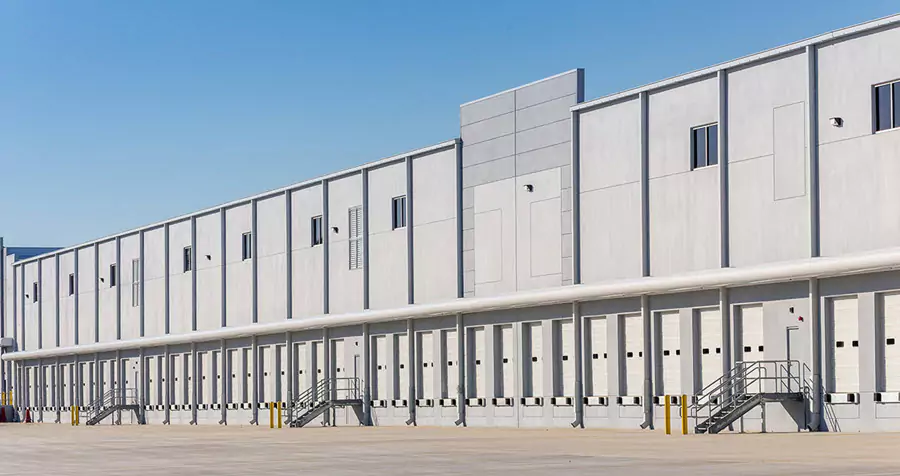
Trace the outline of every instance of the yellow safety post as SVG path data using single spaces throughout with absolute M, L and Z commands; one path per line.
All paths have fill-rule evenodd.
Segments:
M 269 404 L 270 422 L 270 429 L 274 429 L 274 407 L 272 403 Z
M 670 436 L 671 432 L 671 423 L 670 419 L 671 411 L 670 399 L 668 395 L 665 395 L 665 434 Z
M 277 407 L 277 411 L 278 427 L 280 430 L 282 427 L 282 409 L 281 402 L 276 402 Z
M 682 425 L 682 429 L 683 435 L 688 435 L 688 424 L 687 401 L 687 396 L 682 394 L 681 401 Z
M 80 425 L 80 406 L 75 406 L 75 425 L 78 426 Z

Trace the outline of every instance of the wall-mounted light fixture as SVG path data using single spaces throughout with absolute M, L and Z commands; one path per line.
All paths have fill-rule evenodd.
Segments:
M 332 226 L 334 227 L 331 227 L 333 233 L 337 233 L 339 232 L 339 228 L 336 226 Z
M 105 282 L 105 279 L 102 277 L 100 277 L 100 281 L 103 282 Z
M 210 254 L 206 254 L 206 258 L 209 260 L 211 260 L 211 256 Z
M 829 120 L 832 126 L 837 127 L 842 127 L 843 125 L 843 119 L 840 117 L 831 117 Z
M 525 184 L 523 187 L 525 191 L 530 192 L 528 193 L 533 192 L 534 188 L 535 187 L 531 184 Z

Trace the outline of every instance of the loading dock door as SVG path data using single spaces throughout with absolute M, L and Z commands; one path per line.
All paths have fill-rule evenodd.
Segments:
M 186 381 L 184 374 L 184 369 L 181 356 L 180 354 L 170 355 L 170 373 L 173 377 L 172 388 L 173 393 L 172 404 L 176 405 L 180 405 L 185 403 L 183 387 Z
M 259 347 L 260 356 L 259 357 L 259 370 L 262 377 L 258 396 L 261 403 L 272 401 L 276 398 L 275 385 L 276 379 L 274 373 L 275 369 L 274 346 Z
M 681 372 L 681 357 L 680 315 L 678 311 L 660 313 L 658 317 L 661 330 L 661 357 L 660 361 L 663 376 L 662 387 L 658 392 L 662 395 L 682 395 Z
M 287 372 L 287 349 L 286 345 L 278 345 L 276 348 L 276 386 L 275 401 L 286 401 L 288 393 L 287 390 L 287 381 L 288 377 Z
M 211 381 L 209 385 L 210 393 L 208 397 L 209 403 L 216 404 L 222 403 L 220 397 L 222 393 L 222 386 L 224 382 L 222 367 L 222 358 L 221 351 L 217 350 L 211 352 L 211 357 L 209 377 Z
M 331 358 L 334 364 L 333 369 L 333 377 L 340 378 L 347 376 L 348 374 L 346 367 L 345 351 L 344 340 L 332 340 L 332 353 Z M 342 394 L 335 393 L 338 399 L 346 396 L 345 394 L 341 393 Z M 338 388 L 346 388 L 346 383 L 342 384 L 338 384 Z
M 396 372 L 395 377 L 397 384 L 395 390 L 395 399 L 403 399 L 407 398 L 410 384 L 409 379 L 409 340 L 407 334 L 394 334 L 395 342 L 395 349 L 396 362 L 394 367 Z
M 882 307 L 883 333 L 882 346 L 884 381 L 884 391 L 896 392 L 900 391 L 900 293 L 882 295 Z
M 831 352 L 832 388 L 834 392 L 842 392 L 854 393 L 859 391 L 859 353 L 858 308 L 857 297 L 851 297 L 835 298 L 831 300 L 832 354 Z
M 196 373 L 195 379 L 196 378 L 198 382 L 196 400 L 197 406 L 208 403 L 211 393 L 211 388 L 210 369 L 206 367 L 211 363 L 207 352 L 197 352 Z
M 740 307 L 741 344 L 736 354 L 737 360 L 744 361 L 759 361 L 764 359 L 763 309 L 762 305 L 752 305 Z
M 42 402 L 42 406 L 49 407 L 56 407 L 56 399 L 53 390 L 55 387 L 54 383 L 55 367 L 45 366 L 43 369 L 43 389 L 44 393 Z
M 374 352 L 372 364 L 375 370 L 372 385 L 372 394 L 374 400 L 385 400 L 389 399 L 387 390 L 389 383 L 388 373 L 389 369 L 387 357 L 387 339 L 385 335 L 373 336 L 373 343 L 372 348 Z
M 237 403 L 241 403 L 242 387 L 242 374 L 240 366 L 240 349 L 228 349 L 226 360 L 226 374 L 228 377 L 228 385 L 226 389 L 226 399 L 225 403 L 230 404 Z
M 605 317 L 594 318 L 589 321 L 590 329 L 590 345 L 591 379 L 590 396 L 603 396 L 608 395 L 607 361 L 607 321 Z
M 447 398 L 455 397 L 458 393 L 459 372 L 457 332 L 454 330 L 444 330 L 443 335 L 444 363 L 443 367 L 444 381 L 442 397 Z
M 309 346 L 307 343 L 295 343 L 294 358 L 294 366 L 297 395 L 301 394 L 311 387 L 311 373 L 310 369 Z
M 722 376 L 723 372 L 722 349 L 722 330 L 721 313 L 719 309 L 705 309 L 699 311 L 700 337 L 700 354 L 701 376 L 701 385 L 699 390 L 704 388 L 712 383 Z
M 510 398 L 516 394 L 515 388 L 516 368 L 515 360 L 514 331 L 512 325 L 504 325 L 498 327 L 500 339 L 498 366 L 501 372 L 498 381 L 501 385 L 500 392 L 495 396 Z M 482 382 L 485 382 L 483 377 Z
M 313 377 L 312 386 L 316 386 L 319 382 L 325 378 L 325 366 L 326 364 L 324 354 L 324 342 L 316 341 L 318 342 L 313 342 L 314 352 L 314 361 L 315 373 Z
M 575 383 L 574 366 L 574 321 L 566 320 L 555 321 L 557 329 L 554 336 L 556 341 L 554 346 L 556 357 L 556 365 L 553 365 L 557 371 L 557 378 L 554 387 L 554 392 L 555 396 L 573 396 Z
M 486 369 L 487 363 L 485 357 L 485 327 L 467 328 L 468 336 L 467 351 L 468 367 L 468 375 L 467 398 L 487 397 L 486 378 Z
M 418 343 L 417 354 L 419 358 L 418 367 L 419 373 L 418 398 L 422 398 L 427 399 L 434 398 L 433 389 L 434 391 L 434 349 L 433 336 L 432 332 L 418 333 Z
M 538 397 L 543 396 L 543 344 L 542 327 L 541 323 L 527 323 L 523 325 L 524 355 L 525 364 L 524 368 L 525 382 L 523 397 Z
M 624 324 L 624 348 L 621 352 L 621 357 L 624 362 L 626 378 L 625 379 L 625 387 L 622 391 L 622 394 L 628 396 L 637 396 L 642 394 L 644 374 L 642 354 L 643 350 L 643 317 L 639 314 L 628 315 L 623 316 Z

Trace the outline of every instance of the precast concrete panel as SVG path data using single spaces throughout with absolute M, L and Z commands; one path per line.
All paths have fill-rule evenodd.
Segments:
M 75 305 L 74 258 L 75 252 L 69 252 L 59 255 L 59 277 L 58 275 L 60 296 L 59 337 L 60 347 L 69 347 L 75 345 L 75 334 L 77 330 L 75 326 Z M 69 280 L 71 274 L 73 280 L 71 290 Z M 11 291 L 5 296 L 12 296 Z
M 121 298 L 120 305 L 120 331 L 122 340 L 136 339 L 140 337 L 140 296 L 139 292 L 140 272 L 140 238 L 138 234 L 132 234 L 121 238 L 120 243 L 120 260 L 118 272 Z
M 98 247 L 99 279 L 97 284 L 99 288 L 99 331 L 98 342 L 112 342 L 117 340 L 118 323 L 117 308 L 117 295 L 119 283 L 118 276 L 112 276 L 119 273 L 114 271 L 116 263 L 116 241 L 101 242 Z
M 763 360 L 765 355 L 764 342 L 764 314 L 762 305 L 746 305 L 738 308 L 737 319 L 739 328 L 740 344 L 736 346 L 735 359 L 739 361 L 756 361 Z
M 717 308 L 697 310 L 700 336 L 699 360 L 701 368 L 701 378 L 698 390 L 702 390 L 722 376 L 723 372 L 722 349 L 723 341 L 721 311 Z
M 458 354 L 457 334 L 456 330 L 441 330 L 442 342 L 442 380 L 442 385 L 441 398 L 454 398 L 458 395 L 459 376 L 458 367 L 460 364 Z
M 658 349 L 660 353 L 659 364 L 661 368 L 662 377 L 657 383 L 657 395 L 682 395 L 682 389 L 681 366 L 682 366 L 681 322 L 680 312 L 674 311 L 672 312 L 662 312 L 657 314 L 657 320 L 660 331 L 661 345 Z
M 56 405 L 55 396 L 53 392 L 55 385 L 53 384 L 55 377 L 55 367 L 49 366 L 44 366 L 40 368 L 42 373 L 42 389 L 41 402 L 43 407 L 55 407 Z
M 387 336 L 381 335 L 372 337 L 373 342 L 372 347 L 373 356 L 371 364 L 374 370 L 371 386 L 371 392 L 373 400 L 388 400 L 390 393 L 389 391 L 390 379 L 389 375 L 390 369 L 387 350 Z
M 562 254 L 561 179 L 559 167 L 535 173 L 516 177 L 515 197 L 516 211 L 515 223 L 516 235 L 516 290 L 522 290 L 560 286 L 562 282 Z
M 588 386 L 589 396 L 605 396 L 609 394 L 608 377 L 608 372 L 607 368 L 608 362 L 607 340 L 608 336 L 608 323 L 606 317 L 596 317 L 588 320 L 589 330 L 589 345 L 587 354 L 590 361 L 590 385 Z
M 900 392 L 900 341 L 900 305 L 900 294 L 896 293 L 881 294 L 880 323 L 883 331 L 880 343 L 882 358 L 880 362 L 883 375 L 883 384 L 880 391 Z
M 25 337 L 16 339 L 23 342 L 22 350 L 38 350 L 40 347 L 40 323 L 38 313 L 38 302 L 39 298 L 38 279 L 38 267 L 36 262 L 30 262 L 19 268 L 24 268 L 24 281 L 24 288 L 20 292 L 20 302 L 23 302 L 24 311 L 21 318 L 23 322 L 20 328 L 20 335 Z
M 407 226 L 412 226 L 412 220 L 406 217 L 405 226 L 393 228 L 393 199 L 406 195 L 406 162 L 401 162 L 371 169 L 368 174 L 368 209 L 370 309 L 385 309 L 403 306 L 409 303 L 408 289 Z
M 542 328 L 541 322 L 523 323 L 523 330 L 524 370 L 524 381 L 523 396 L 528 397 L 539 397 L 543 396 L 544 383 L 543 382 L 543 356 L 544 350 Z
M 286 223 L 286 206 L 284 194 L 280 194 L 260 201 L 257 205 L 257 235 L 251 238 L 256 241 L 258 276 L 259 322 L 278 322 L 287 319 L 286 299 L 287 273 L 287 257 L 285 249 Z
M 553 333 L 554 340 L 553 345 L 554 363 L 553 368 L 555 372 L 554 387 L 553 396 L 574 396 L 575 379 L 574 324 L 572 320 L 557 320 L 552 322 L 554 326 Z
M 211 330 L 220 328 L 222 323 L 222 271 L 223 257 L 221 239 L 221 214 L 217 212 L 197 217 L 196 225 L 197 301 L 197 331 Z
M 449 250 L 455 250 L 457 246 L 457 211 L 456 207 L 457 187 L 456 181 L 449 178 L 456 176 L 456 149 L 449 149 L 414 158 L 412 162 L 413 170 L 413 202 L 414 218 L 411 222 L 414 229 L 414 274 L 415 303 L 419 304 L 443 301 L 457 298 L 458 289 L 457 276 L 457 255 Z
M 435 381 L 434 376 L 434 341 L 432 332 L 419 332 L 417 335 L 417 347 L 416 351 L 417 363 L 417 398 L 430 399 L 434 399 L 434 385 Z
M 191 332 L 193 324 L 192 307 L 192 275 L 196 270 L 185 268 L 185 249 L 191 247 L 191 220 L 187 220 L 169 225 L 169 334 L 182 334 Z M 196 250 L 190 251 L 193 255 Z
M 351 223 L 350 210 L 363 204 L 361 173 L 330 181 L 328 188 L 328 216 L 329 229 L 324 231 L 329 242 L 329 312 L 335 314 L 361 311 L 363 307 L 363 273 L 362 266 L 351 268 L 351 242 L 354 238 L 351 234 Z
M 516 179 L 508 179 L 477 186 L 474 191 L 474 248 L 475 296 L 486 296 L 516 291 L 516 285 Z
M 833 298 L 829 300 L 830 308 L 830 357 L 829 362 L 831 378 L 830 389 L 835 392 L 845 392 L 852 393 L 859 392 L 859 329 L 858 300 L 856 296 L 851 297 Z
M 466 355 L 468 364 L 468 368 L 466 373 L 468 377 L 467 388 L 467 398 L 488 397 L 488 391 L 486 377 L 487 371 L 485 327 L 476 327 L 466 329 L 468 334 Z M 501 347 L 495 345 L 495 352 L 502 352 Z
M 818 118 L 819 162 L 821 252 L 822 256 L 834 256 L 895 246 L 900 238 L 900 221 L 884 217 L 894 217 L 900 213 L 900 189 L 894 185 L 900 173 L 900 164 L 896 159 L 900 151 L 900 135 L 893 133 L 874 133 L 873 86 L 900 78 L 900 63 L 894 60 L 900 55 L 900 30 L 895 26 L 876 33 L 861 35 L 822 45 L 817 50 L 818 78 Z M 842 127 L 833 127 L 829 121 L 834 117 L 842 118 Z M 862 164 L 857 158 L 866 158 Z
M 293 294 L 292 305 L 292 317 L 297 318 L 323 314 L 324 308 L 324 288 L 322 276 L 324 275 L 324 246 L 313 244 L 311 223 L 314 218 L 322 215 L 323 206 L 321 185 L 317 185 L 293 191 L 291 195 L 292 227 L 292 290 Z M 323 234 L 328 233 L 323 229 Z
M 251 206 L 247 204 L 226 210 L 225 262 L 226 268 L 226 326 L 233 327 L 252 324 L 253 312 L 252 291 L 253 287 L 252 264 L 250 259 L 243 259 L 242 250 L 243 233 L 251 232 Z
M 41 265 L 40 267 L 41 273 L 39 298 L 41 302 L 41 349 L 48 349 L 57 347 L 56 343 L 57 331 L 57 324 L 56 303 L 57 297 L 56 288 L 56 269 L 55 258 L 49 258 L 40 260 Z
M 166 260 L 165 249 L 165 235 L 164 228 L 160 227 L 144 232 L 144 262 L 142 263 L 144 278 L 143 288 L 144 292 L 144 337 L 154 337 L 164 335 L 166 330 L 165 323 L 165 264 Z
M 407 397 L 407 391 L 409 387 L 409 371 L 408 367 L 409 357 L 409 340 L 407 334 L 394 334 L 394 347 L 395 351 L 394 362 L 395 375 L 394 380 L 397 384 L 394 389 L 394 399 L 403 399 Z
M 623 323 L 620 327 L 624 332 L 622 339 L 625 344 L 621 350 L 620 362 L 624 362 L 625 379 L 623 388 L 619 391 L 621 396 L 638 396 L 642 394 L 644 374 L 643 359 L 643 318 L 639 313 L 620 316 Z
M 77 332 L 79 344 L 88 344 L 96 342 L 95 313 L 96 306 L 95 291 L 98 281 L 94 268 L 95 252 L 93 247 L 86 247 L 78 250 L 78 274 L 75 278 L 79 281 L 77 285 L 78 299 L 78 327 Z

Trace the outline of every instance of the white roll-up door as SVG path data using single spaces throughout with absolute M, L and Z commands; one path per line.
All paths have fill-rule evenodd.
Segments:
M 69 394 L 70 384 L 69 385 L 70 380 L 69 376 L 70 370 L 70 364 L 62 364 L 60 367 L 60 406 L 64 407 L 70 405 L 71 398 Z
M 700 339 L 701 389 L 706 387 L 718 379 L 723 375 L 722 347 L 723 343 L 721 310 L 717 309 L 705 309 L 699 311 Z
M 196 354 L 197 360 L 195 368 L 196 372 L 195 378 L 197 379 L 198 383 L 196 398 L 197 405 L 208 404 L 211 393 L 211 385 L 210 370 L 208 367 L 210 364 L 210 359 L 207 352 L 199 352 Z
M 409 379 L 410 372 L 409 365 L 409 339 L 407 334 L 396 334 L 394 337 L 396 364 L 394 367 L 395 371 L 395 380 L 397 384 L 395 388 L 395 399 L 403 399 L 407 398 L 410 384 Z
M 227 380 L 226 392 L 226 398 L 224 403 L 228 404 L 235 403 L 240 403 L 239 395 L 241 395 L 240 360 L 239 349 L 226 349 L 225 372 Z
M 222 367 L 222 357 L 221 351 L 217 350 L 211 352 L 209 374 L 209 378 L 211 381 L 209 385 L 210 391 L 208 398 L 208 403 L 217 404 L 221 403 L 222 386 L 224 382 Z
M 900 391 L 900 293 L 883 294 L 881 306 L 883 325 L 883 351 L 884 391 L 895 392 Z
M 442 332 L 443 337 L 444 359 L 444 366 L 443 364 L 445 379 L 442 388 L 444 398 L 455 397 L 458 393 L 459 372 L 458 368 L 459 364 L 458 357 L 458 343 L 456 330 L 446 330 Z
M 419 377 L 418 382 L 418 398 L 423 398 L 427 399 L 434 398 L 434 345 L 432 332 L 418 333 L 418 344 L 417 349 Z
M 763 327 L 764 320 L 763 305 L 750 305 L 740 307 L 741 343 L 739 360 L 744 361 L 757 361 L 764 360 L 764 334 Z
M 635 314 L 622 316 L 624 323 L 624 339 L 625 344 L 624 349 L 620 352 L 625 364 L 625 387 L 623 390 L 624 395 L 633 396 L 641 395 L 643 386 L 644 372 L 642 355 L 643 351 L 643 318 L 641 314 Z
M 276 360 L 275 364 L 276 382 L 276 387 L 274 397 L 274 401 L 286 401 L 287 395 L 287 382 L 288 378 L 287 371 L 287 349 L 286 345 L 276 345 Z
M 55 367 L 45 366 L 43 369 L 43 388 L 44 394 L 42 402 L 42 406 L 55 406 L 56 403 L 53 391 L 54 385 L 53 385 L 55 373 Z
M 184 397 L 183 402 L 185 404 L 192 404 L 192 385 L 194 376 L 193 357 L 191 353 L 185 353 L 183 356 L 183 374 L 185 377 L 183 380 L 183 393 Z
M 554 391 L 555 396 L 573 396 L 575 383 L 574 366 L 575 359 L 574 350 L 574 325 L 573 321 L 568 320 L 554 321 L 556 328 L 554 334 L 555 339 L 554 352 L 556 359 L 556 365 L 553 367 L 559 372 L 555 380 Z
M 859 391 L 859 339 L 858 306 L 857 297 L 851 297 L 835 298 L 831 300 L 832 312 L 832 346 L 831 361 L 833 392 L 843 392 L 854 393 Z
M 259 359 L 259 365 L 262 377 L 262 381 L 259 390 L 259 402 L 267 402 L 274 401 L 276 397 L 276 383 L 277 379 L 275 375 L 275 351 L 274 346 L 259 347 L 260 354 Z
M 184 374 L 183 360 L 180 354 L 172 354 L 170 357 L 170 374 L 172 377 L 172 389 L 173 395 L 171 401 L 172 404 L 179 405 L 185 403 L 184 396 L 183 387 L 186 380 Z
M 497 397 L 504 397 L 508 398 L 513 397 L 516 393 L 515 383 L 516 379 L 516 364 L 515 351 L 514 330 L 512 325 L 498 326 L 498 333 L 500 337 L 499 364 L 495 367 L 499 368 L 502 375 L 498 380 L 501 384 L 500 391 Z
M 387 339 L 385 335 L 373 336 L 372 352 L 373 352 L 371 365 L 374 367 L 373 379 L 371 387 L 372 395 L 374 400 L 386 400 L 390 398 L 388 395 L 389 381 L 389 368 L 387 354 Z
M 252 403 L 252 392 L 253 386 L 252 379 L 256 377 L 256 373 L 252 368 L 252 348 L 243 348 L 241 351 L 241 370 L 240 374 L 241 378 L 241 386 L 240 403 Z
M 681 320 L 679 311 L 659 313 L 658 316 L 661 329 L 661 362 L 663 378 L 662 381 L 663 385 L 659 393 L 663 395 L 682 395 L 681 372 L 681 347 L 680 324 Z
M 589 343 L 590 349 L 590 361 L 591 383 L 589 396 L 604 396 L 608 395 L 608 375 L 607 364 L 608 360 L 607 349 L 607 321 L 605 317 L 592 318 L 588 321 L 590 328 L 590 339 Z
M 486 383 L 486 370 L 487 362 L 485 358 L 486 354 L 485 327 L 467 329 L 468 337 L 467 348 L 468 374 L 467 397 L 471 398 L 486 397 L 488 389 Z
M 527 323 L 522 326 L 524 330 L 523 335 L 525 354 L 525 364 L 524 368 L 525 380 L 524 397 L 538 397 L 543 396 L 543 342 L 542 327 L 541 323 Z

